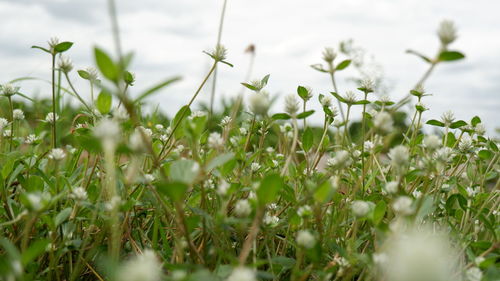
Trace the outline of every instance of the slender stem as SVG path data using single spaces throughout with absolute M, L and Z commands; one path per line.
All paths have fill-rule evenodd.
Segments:
M 223 26 L 225 15 L 227 0 L 224 0 L 219 24 L 217 40 L 216 46 L 220 45 L 222 33 Z M 214 73 L 212 81 L 212 85 L 210 103 L 210 115 L 214 114 L 213 113 L 213 108 L 215 93 L 216 89 L 217 73 L 217 67 L 214 71 Z
M 13 105 L 11 96 L 8 96 L 8 100 L 10 109 L 11 117 L 11 125 L 10 142 L 10 151 L 12 151 L 13 146 L 14 128 L 14 122 Z
M 285 163 L 281 172 L 281 175 L 284 176 L 287 171 L 289 163 L 290 163 L 294 155 L 298 137 L 298 127 L 297 120 L 294 116 L 292 120 L 294 129 L 294 134 L 292 142 L 292 145 Z
M 64 73 L 66 79 L 70 87 L 76 96 L 79 101 L 87 108 L 92 115 L 93 113 L 93 111 L 92 110 L 81 97 L 76 90 L 73 85 L 67 73 Z
M 57 135 L 56 137 L 57 132 L 56 127 L 57 123 L 56 112 L 56 96 L 55 75 L 55 63 L 56 55 L 52 53 L 52 111 L 53 115 L 52 130 L 52 147 L 55 148 L 57 147 Z

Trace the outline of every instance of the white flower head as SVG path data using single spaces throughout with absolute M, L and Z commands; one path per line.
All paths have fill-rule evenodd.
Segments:
M 298 112 L 299 108 L 299 103 L 295 95 L 291 94 L 290 94 L 285 97 L 285 112 L 293 116 Z
M 320 97 L 320 102 L 323 107 L 330 107 L 332 104 L 332 97 L 327 95 L 325 95 Z
M 301 217 L 309 216 L 312 215 L 312 210 L 310 206 L 309 205 L 305 205 L 300 207 L 297 209 L 297 214 Z
M 251 164 L 251 168 L 252 172 L 257 172 L 261 167 L 261 165 L 259 164 L 260 163 L 254 162 Z
M 72 191 L 70 195 L 70 198 L 74 199 L 76 201 L 84 201 L 86 200 L 88 196 L 86 190 L 82 187 L 75 187 Z
M 136 256 L 125 262 L 119 269 L 117 276 L 117 280 L 126 281 L 158 281 L 162 280 L 162 266 L 155 253 L 151 250 L 148 249 L 143 251 L 143 253 Z
M 466 135 L 462 137 L 458 145 L 459 150 L 462 152 L 470 152 L 470 151 L 473 147 L 473 139 Z
M 0 118 L 0 131 L 1 131 L 6 127 L 7 127 L 9 123 L 7 119 L 3 118 Z
M 345 167 L 350 165 L 352 162 L 349 152 L 344 150 L 339 150 L 341 151 L 337 151 L 334 157 L 327 160 L 327 166 L 333 169 L 341 169 Z
M 251 213 L 252 209 L 248 200 L 244 199 L 241 199 L 236 202 L 234 209 L 236 216 L 241 217 L 245 217 L 249 215 Z
M 353 201 L 351 205 L 351 209 L 354 215 L 358 217 L 363 217 L 365 216 L 370 212 L 371 208 L 369 203 L 365 201 L 359 200 L 355 200 L 357 201 Z
M 127 120 L 131 117 L 130 116 L 127 111 L 123 106 L 119 107 L 118 107 L 113 110 L 113 117 L 119 121 L 122 122 Z
M 46 115 L 45 122 L 53 124 L 51 123 L 53 123 L 59 119 L 59 117 L 57 113 L 55 114 L 52 112 L 50 112 Z
M 256 274 L 254 270 L 249 268 L 240 266 L 241 267 L 237 267 L 234 269 L 226 280 L 227 281 L 257 281 Z
M 316 240 L 313 234 L 308 230 L 301 230 L 297 232 L 296 241 L 298 245 L 307 249 L 310 249 L 314 247 L 316 243 Z
M 9 97 L 14 95 L 19 92 L 20 87 L 13 86 L 12 84 L 8 83 L 7 84 L 1 85 L 0 84 L 0 89 L 3 96 Z
M 373 122 L 375 128 L 383 133 L 388 133 L 392 132 L 394 128 L 393 125 L 393 120 L 390 114 L 384 111 L 382 111 L 377 113 L 374 117 Z
M 278 216 L 272 215 L 268 215 L 270 214 L 266 213 L 263 219 L 263 222 L 264 224 L 269 226 L 274 227 L 277 225 L 278 225 L 279 221 L 280 220 Z
M 227 126 L 232 122 L 232 118 L 230 116 L 226 116 L 222 118 L 220 124 L 221 127 L 225 127 Z
M 13 119 L 16 120 L 23 120 L 25 117 L 24 112 L 20 109 L 17 109 L 13 110 Z
M 64 73 L 68 73 L 69 72 L 73 69 L 73 65 L 71 60 L 68 56 L 64 55 L 61 55 L 58 62 L 58 66 Z
M 356 102 L 357 100 L 356 94 L 352 91 L 347 91 L 343 98 L 345 99 L 345 100 L 348 104 L 352 104 Z
M 428 135 L 424 137 L 423 143 L 424 147 L 429 148 L 427 149 L 433 150 L 438 149 L 441 145 L 441 138 L 435 135 Z
M 40 139 L 39 137 L 34 134 L 31 134 L 26 137 L 25 142 L 27 144 L 33 144 L 39 141 Z
M 143 175 L 144 179 L 144 183 L 149 184 L 153 182 L 154 180 L 155 182 L 155 178 L 154 175 L 150 174 L 145 174 Z
M 210 134 L 208 138 L 208 146 L 213 149 L 219 149 L 224 147 L 224 141 L 219 132 L 214 132 Z
M 440 24 L 439 28 L 437 32 L 439 38 L 443 46 L 446 46 L 455 41 L 457 37 L 457 31 L 455 26 L 453 22 L 449 20 L 443 20 Z
M 337 54 L 333 48 L 327 47 L 326 47 L 323 52 L 322 54 L 323 56 L 323 60 L 327 62 L 328 63 L 332 63 L 336 57 L 337 55 Z
M 66 156 L 66 153 L 60 148 L 56 148 L 52 149 L 48 156 L 51 159 L 55 161 L 59 161 L 63 160 Z
M 454 113 L 451 111 L 445 111 L 441 116 L 441 121 L 444 123 L 445 127 L 450 127 L 450 126 L 453 122 L 455 119 Z
M 407 165 L 409 161 L 409 152 L 408 148 L 402 145 L 398 145 L 390 150 L 388 155 L 391 160 L 391 164 L 394 168 L 403 167 Z
M 206 112 L 198 110 L 199 111 L 193 111 L 188 118 L 190 120 L 192 120 L 196 118 L 204 117 L 208 114 Z
M 229 183 L 228 183 L 224 180 L 223 180 L 218 184 L 217 189 L 217 193 L 222 196 L 226 195 L 230 187 Z
M 474 130 L 477 135 L 484 135 L 486 131 L 486 129 L 483 123 L 479 123 L 475 126 Z
M 410 197 L 404 196 L 400 196 L 393 202 L 392 206 L 394 210 L 397 214 L 406 215 L 410 215 L 414 213 L 413 201 Z
M 467 270 L 465 275 L 467 281 L 481 281 L 483 276 L 483 274 L 481 270 L 477 267 L 472 267 L 468 269 Z
M 396 181 L 389 181 L 391 182 L 387 182 L 387 183 L 384 187 L 384 191 L 390 194 L 393 194 L 397 192 L 398 190 L 399 183 Z
M 108 118 L 102 118 L 96 125 L 93 130 L 94 135 L 98 138 L 99 138 L 104 142 L 110 141 L 113 142 L 117 142 L 120 136 L 120 128 L 118 123 L 112 119 Z
M 249 106 L 251 111 L 256 115 L 266 115 L 270 105 L 269 97 L 268 97 L 267 93 L 263 92 L 260 92 L 256 93 L 252 93 L 249 98 Z

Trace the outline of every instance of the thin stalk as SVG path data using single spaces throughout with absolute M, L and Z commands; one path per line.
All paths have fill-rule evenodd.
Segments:
M 223 26 L 225 15 L 227 0 L 224 0 L 219 24 L 217 40 L 216 46 L 220 45 L 222 33 Z M 212 81 L 212 85 L 210 103 L 210 115 L 214 114 L 213 113 L 213 108 L 215 93 L 216 89 L 217 73 L 217 68 L 215 68 L 213 77 Z
M 298 136 L 298 127 L 297 120 L 294 116 L 292 120 L 292 121 L 294 129 L 294 133 L 292 143 L 292 145 L 285 163 L 281 172 L 281 176 L 283 176 L 286 174 L 288 167 L 288 166 L 292 159 L 295 153 L 295 149 L 297 144 Z
M 57 147 L 57 135 L 56 137 L 57 132 L 56 127 L 57 123 L 56 116 L 56 96 L 55 75 L 55 61 L 56 57 L 55 54 L 52 54 L 52 111 L 53 115 L 52 130 L 52 147 L 55 148 Z
M 11 117 L 10 115 L 11 121 L 11 125 L 10 142 L 10 146 L 9 150 L 12 151 L 13 146 L 14 128 L 14 120 L 13 109 L 13 105 L 11 96 L 8 96 L 8 100 L 10 109 Z

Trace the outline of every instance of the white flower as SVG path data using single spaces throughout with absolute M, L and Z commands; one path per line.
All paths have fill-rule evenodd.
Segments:
M 258 93 L 252 93 L 249 98 L 249 106 L 251 111 L 256 115 L 265 115 L 269 109 L 270 103 L 269 99 L 266 93 L 265 92 L 262 92 Z
M 297 211 L 297 214 L 301 217 L 308 216 L 312 214 L 312 210 L 310 206 L 309 205 L 306 205 L 299 207 Z
M 384 187 L 385 192 L 386 192 L 390 194 L 396 193 L 398 190 L 399 183 L 396 181 L 389 181 Z
M 214 132 L 210 134 L 208 138 L 208 146 L 213 149 L 216 149 L 223 148 L 224 144 L 224 141 L 219 132 Z
M 82 187 L 77 187 L 73 189 L 70 195 L 70 199 L 71 198 L 77 201 L 83 201 L 87 199 L 87 194 L 86 190 Z
M 225 127 L 231 123 L 232 122 L 232 118 L 230 116 L 227 116 L 223 117 L 220 123 L 221 128 L 222 127 Z
M 416 189 L 412 192 L 412 194 L 413 196 L 418 199 L 419 198 L 422 196 L 422 192 Z
M 26 137 L 25 142 L 27 144 L 32 144 L 40 140 L 40 138 L 34 134 L 31 134 Z
M 373 142 L 369 141 L 365 141 L 364 144 L 364 150 L 367 152 L 372 152 L 375 147 L 375 144 Z
M 466 191 L 469 197 L 475 197 L 479 192 L 479 188 L 475 188 L 471 186 L 466 188 Z
M 118 123 L 111 119 L 107 118 L 104 118 L 99 121 L 99 123 L 93 128 L 93 132 L 96 137 L 100 138 L 103 142 L 110 141 L 114 142 L 118 141 L 118 140 L 120 136 L 120 128 Z
M 447 147 L 442 147 L 435 152 L 433 156 L 436 161 L 447 163 L 450 161 L 453 156 L 453 151 L 451 148 Z
M 335 169 L 340 169 L 345 167 L 351 164 L 352 160 L 348 152 L 344 150 L 339 150 L 341 151 L 337 151 L 334 157 L 327 160 L 327 164 L 330 168 Z
M 348 104 L 352 104 L 356 102 L 357 101 L 356 94 L 352 91 L 347 91 L 343 98 L 345 99 Z
M 293 116 L 296 114 L 299 109 L 299 103 L 295 95 L 291 94 L 290 94 L 285 97 L 285 112 Z
M 388 155 L 391 160 L 391 164 L 394 168 L 403 167 L 407 165 L 409 161 L 409 152 L 408 148 L 402 145 L 398 145 L 390 150 Z
M 66 154 L 62 149 L 58 148 L 53 148 L 55 149 L 52 149 L 48 156 L 51 159 L 57 161 L 63 160 L 65 158 Z
M 413 202 L 414 201 L 410 198 L 406 196 L 400 196 L 393 202 L 392 206 L 395 212 L 402 215 L 409 215 L 413 214 L 414 210 L 413 205 L 412 207 Z
M 326 47 L 323 52 L 323 60 L 324 60 L 328 63 L 332 63 L 335 58 L 336 58 L 337 54 L 334 50 L 333 48 Z
M 59 38 L 55 37 L 52 37 L 48 42 L 49 47 L 52 54 L 55 54 L 55 48 L 60 42 Z
M 124 107 L 118 107 L 113 110 L 113 117 L 119 121 L 123 121 L 121 122 L 128 120 L 130 117 L 127 111 Z
M 276 210 L 278 207 L 279 206 L 275 203 L 272 203 L 267 206 L 268 208 L 268 209 L 272 210 Z
M 357 201 L 353 201 L 351 205 L 351 209 L 355 216 L 360 217 L 366 216 L 370 211 L 370 206 L 367 202 L 360 200 L 355 200 Z
M 440 147 L 441 145 L 441 140 L 438 136 L 434 135 L 428 135 L 424 138 L 423 143 L 424 147 L 425 147 L 431 150 L 434 150 Z
M 124 263 L 119 269 L 118 276 L 117 280 L 126 281 L 160 281 L 162 278 L 162 266 L 158 259 L 153 251 L 148 249 L 143 251 L 143 253 L 136 256 Z
M 280 218 L 274 215 L 270 215 L 266 213 L 263 219 L 264 224 L 270 226 L 274 227 L 275 226 L 279 223 Z
M 374 253 L 372 258 L 373 258 L 374 263 L 380 266 L 385 264 L 386 263 L 388 259 L 387 254 L 383 253 Z
M 463 136 L 465 137 L 462 137 L 458 145 L 459 150 L 463 152 L 468 152 L 472 149 L 473 145 L 472 139 L 468 136 Z
M 448 20 L 443 20 L 440 24 L 439 28 L 437 32 L 439 38 L 443 46 L 446 46 L 456 40 L 457 36 L 457 31 L 455 26 L 453 22 Z
M 144 174 L 144 182 L 147 184 L 152 183 L 155 179 L 154 175 L 150 174 Z
M 226 280 L 227 281 L 257 281 L 256 275 L 254 270 L 244 267 L 240 266 L 240 267 L 235 268 Z
M 20 109 L 17 109 L 13 110 L 13 119 L 16 120 L 23 120 L 25 117 L 24 112 Z
M 254 162 L 251 164 L 251 168 L 252 172 L 257 172 L 261 167 L 261 165 L 259 164 L 260 163 Z
M 203 111 L 193 111 L 189 117 L 188 118 L 189 120 L 193 120 L 195 118 L 203 117 L 207 115 L 207 113 Z
M 455 117 L 452 111 L 445 111 L 441 116 L 441 121 L 444 123 L 445 127 L 450 127 L 450 126 L 453 122 L 455 119 Z
M 369 78 L 365 78 L 367 79 L 363 79 L 360 83 L 360 88 L 362 88 L 366 90 L 368 92 L 373 92 L 375 87 L 375 84 L 373 80 Z
M 384 133 L 389 133 L 393 131 L 393 120 L 390 114 L 384 111 L 382 111 L 377 113 L 374 117 L 373 122 L 375 128 L 380 131 Z
M 129 147 L 133 150 L 139 152 L 144 152 L 146 149 L 146 144 L 144 141 L 144 135 L 149 141 L 152 134 L 151 130 L 145 128 L 141 126 L 138 126 L 131 135 L 130 138 L 129 143 Z
M 173 270 L 171 274 L 171 276 L 172 280 L 176 281 L 183 280 L 185 279 L 187 275 L 186 271 L 182 270 Z
M 481 270 L 477 267 L 472 267 L 467 270 L 465 276 L 466 274 L 466 280 L 469 281 L 481 281 L 483 276 L 483 274 Z
M 242 200 L 238 200 L 235 205 L 234 211 L 237 217 L 244 217 L 248 216 L 251 212 L 252 209 L 251 208 L 249 201 L 245 199 L 240 199 Z
M 46 115 L 45 122 L 49 123 L 53 123 L 59 119 L 59 117 L 56 112 L 55 116 L 53 112 L 50 112 Z
M 302 247 L 309 249 L 315 246 L 316 242 L 316 240 L 312 233 L 308 230 L 301 230 L 297 232 L 296 240 L 297 244 Z
M 98 79 L 98 72 L 96 68 L 92 67 L 87 67 L 86 69 L 86 73 L 87 71 L 89 77 L 88 79 L 93 82 L 97 81 Z
M 380 280 L 393 281 L 418 281 L 423 280 L 450 281 L 459 280 L 456 274 L 459 269 L 457 262 L 459 260 L 457 252 L 451 246 L 450 239 L 443 233 L 435 231 L 428 227 L 420 226 L 418 229 L 414 228 L 398 228 L 386 241 L 380 248 L 386 256 L 384 262 L 377 264 L 381 270 Z
M 112 211 L 119 207 L 122 203 L 122 201 L 120 197 L 118 196 L 113 196 L 105 205 L 105 209 L 108 211 Z
M 249 132 L 248 131 L 246 128 L 243 127 L 239 129 L 240 133 L 240 134 L 245 135 Z
M 222 196 L 226 195 L 228 190 L 229 190 L 230 186 L 226 181 L 222 180 L 220 184 L 217 187 L 217 193 Z
M 476 125 L 474 129 L 476 134 L 479 135 L 484 135 L 486 131 L 486 129 L 484 125 L 485 124 L 480 123 L 476 124 Z
M 185 149 L 186 148 L 182 145 L 177 145 L 176 148 L 173 149 L 173 152 L 177 154 L 181 154 Z
M 61 69 L 64 73 L 68 73 L 69 72 L 73 69 L 73 65 L 71 60 L 68 56 L 64 55 L 61 55 L 59 58 L 58 65 L 59 69 Z
M 5 137 L 10 137 L 12 136 L 12 132 L 9 128 L 8 130 L 4 130 L 3 135 Z
M 19 91 L 19 87 L 16 87 L 9 83 L 8 83 L 1 86 L 0 87 L 1 91 L 2 89 L 2 95 L 9 97 L 14 95 Z
M 6 127 L 7 127 L 9 123 L 7 119 L 3 118 L 0 118 L 0 131 L 1 131 Z
M 330 96 L 323 96 L 320 98 L 320 102 L 323 107 L 330 107 L 332 104 L 332 97 Z
M 25 196 L 28 201 L 30 208 L 34 211 L 39 211 L 43 209 L 45 205 L 41 194 L 39 193 L 29 193 Z

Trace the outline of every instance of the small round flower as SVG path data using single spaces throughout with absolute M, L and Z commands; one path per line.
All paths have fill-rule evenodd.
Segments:
M 13 116 L 14 120 L 23 120 L 25 117 L 24 112 L 20 109 L 17 109 L 13 110 Z
M 0 88 L 2 91 L 2 95 L 8 97 L 10 97 L 18 93 L 20 87 L 16 87 L 9 83 L 2 85 Z
M 348 152 L 344 150 L 339 150 L 341 151 L 337 151 L 334 157 L 327 160 L 327 166 L 333 169 L 341 169 L 345 167 L 350 165 L 352 162 L 352 160 Z
M 299 109 L 299 103 L 295 95 L 291 94 L 285 97 L 285 112 L 293 116 L 295 116 Z
M 310 249 L 314 247 L 316 243 L 316 240 L 312 233 L 308 230 L 301 230 L 297 232 L 296 241 L 298 245 L 307 249 Z
M 227 281 L 257 281 L 256 275 L 255 271 L 249 268 L 244 267 L 240 266 L 235 268 L 226 280 Z
M 151 182 L 155 181 L 155 179 L 154 175 L 150 174 L 144 174 L 144 181 L 146 184 L 153 183 Z
M 261 93 L 252 93 L 249 98 L 249 106 L 251 111 L 256 115 L 266 115 L 270 105 L 270 102 L 267 94 L 263 92 L 259 92 Z
M 220 184 L 217 187 L 217 193 L 222 196 L 226 195 L 228 190 L 229 190 L 230 186 L 225 180 L 222 180 Z
M 439 149 L 433 154 L 434 159 L 437 161 L 443 162 L 446 163 L 450 161 L 453 156 L 453 151 L 451 148 L 447 147 L 443 147 Z
M 462 152 L 470 152 L 470 151 L 473 147 L 473 143 L 472 139 L 468 136 L 463 136 L 465 137 L 462 137 L 458 145 L 459 150 Z
M 239 217 L 245 217 L 249 215 L 251 213 L 252 209 L 248 200 L 244 199 L 241 199 L 236 202 L 234 209 L 235 215 Z
M 243 128 L 239 128 L 239 130 L 240 134 L 245 135 L 249 132 L 248 131 L 246 128 L 242 127 Z
M 7 127 L 9 123 L 7 119 L 3 118 L 0 118 L 0 131 L 1 131 L 6 127 Z
M 391 165 L 394 167 L 403 167 L 407 165 L 409 161 L 409 152 L 408 148 L 402 145 L 398 145 L 390 150 L 388 155 L 391 160 Z
M 223 45 L 219 44 L 217 44 L 215 48 L 212 52 L 211 54 L 214 60 L 218 61 L 222 61 L 226 59 L 227 54 L 227 50 Z
M 117 276 L 118 276 L 117 280 L 128 281 L 158 281 L 162 280 L 162 266 L 157 257 L 155 253 L 151 250 L 147 249 L 140 254 L 134 257 L 123 264 L 119 269 Z
M 232 122 L 232 118 L 230 116 L 227 116 L 223 117 L 220 123 L 221 128 L 222 127 L 225 127 L 231 123 Z
M 450 127 L 453 122 L 455 119 L 455 117 L 452 111 L 445 111 L 441 116 L 441 121 L 444 123 L 445 127 Z
M 55 149 L 52 149 L 48 156 L 51 159 L 55 161 L 60 161 L 64 159 L 66 155 L 66 154 L 62 149 L 58 148 L 53 148 Z
M 279 217 L 274 215 L 270 215 L 266 213 L 263 219 L 263 223 L 266 225 L 273 227 L 277 225 L 279 222 Z
M 475 188 L 471 186 L 466 188 L 467 195 L 470 197 L 475 197 L 479 192 L 479 188 Z
M 213 149 L 218 149 L 223 148 L 224 144 L 224 141 L 219 132 L 214 132 L 210 134 L 208 138 L 208 146 Z
M 128 120 L 130 117 L 127 111 L 124 107 L 118 107 L 113 110 L 113 117 L 119 121 L 123 121 L 121 122 Z
M 364 150 L 367 152 L 372 152 L 375 147 L 375 144 L 373 142 L 368 140 L 364 142 Z
M 466 280 L 469 281 L 481 281 L 483 276 L 483 274 L 481 270 L 477 267 L 470 267 L 466 272 Z
M 323 107 L 330 107 L 332 104 L 332 97 L 330 96 L 328 96 L 324 95 L 326 96 L 321 96 L 320 98 L 320 102 Z
M 94 82 L 98 80 L 98 72 L 96 68 L 92 67 L 88 67 L 86 70 L 86 73 L 87 71 L 89 77 L 87 78 L 91 81 Z
M 118 196 L 113 196 L 105 205 L 105 209 L 108 211 L 112 211 L 121 206 L 122 202 L 122 199 Z
M 260 163 L 254 162 L 251 164 L 251 168 L 252 172 L 257 172 L 261 167 L 261 165 L 259 164 Z
M 53 123 L 59 119 L 59 117 L 57 113 L 55 114 L 52 112 L 50 112 L 46 115 L 45 122 L 53 124 L 51 123 Z
M 374 81 L 372 79 L 368 78 L 364 79 L 360 82 L 360 89 L 365 92 L 368 93 L 370 93 L 374 91 L 375 85 Z
M 57 53 L 55 52 L 55 48 L 60 42 L 59 38 L 55 37 L 52 37 L 48 42 L 49 47 L 52 54 L 53 54 Z
M 351 104 L 355 103 L 357 101 L 356 94 L 352 91 L 347 91 L 343 98 L 345 99 L 346 103 Z
M 33 144 L 39 141 L 40 139 L 39 137 L 34 134 L 31 134 L 26 137 L 25 142 L 27 144 Z
M 115 141 L 119 140 L 120 133 L 120 129 L 119 124 L 112 119 L 108 118 L 104 118 L 99 121 L 99 123 L 94 127 L 93 131 L 94 135 L 104 141 L 110 140 Z
M 70 199 L 71 198 L 77 201 L 84 201 L 86 200 L 88 196 L 86 190 L 82 187 L 77 187 L 73 189 L 70 195 Z
M 30 193 L 26 194 L 26 197 L 28 205 L 27 207 L 31 210 L 37 212 L 42 210 L 49 203 L 50 199 L 50 195 L 46 194 L 47 193 L 42 194 L 42 193 L 37 192 L 35 193 Z
M 59 59 L 58 64 L 59 69 L 61 69 L 64 73 L 68 73 L 73 69 L 73 65 L 71 59 L 68 57 L 64 55 L 61 55 Z
M 389 181 L 391 182 L 387 182 L 387 183 L 384 187 L 384 191 L 390 194 L 393 194 L 397 192 L 398 190 L 399 183 L 396 181 Z
M 457 37 L 457 31 L 455 26 L 453 22 L 448 20 L 443 20 L 440 24 L 439 28 L 437 32 L 439 38 L 443 46 L 446 46 L 455 41 Z
M 476 134 L 479 135 L 484 135 L 486 131 L 486 129 L 484 125 L 485 124 L 480 123 L 476 124 L 476 125 L 474 129 Z
M 431 150 L 434 150 L 440 147 L 441 145 L 441 140 L 438 136 L 434 135 L 428 135 L 424 138 L 423 143 L 424 147 L 425 147 Z
M 384 111 L 382 111 L 377 113 L 374 117 L 373 122 L 375 128 L 380 131 L 384 133 L 389 133 L 393 131 L 393 120 L 390 114 Z
M 410 198 L 406 196 L 400 196 L 393 202 L 392 206 L 395 212 L 402 215 L 410 215 L 414 213 L 414 209 L 412 205 L 414 201 Z
M 199 110 L 197 111 L 193 111 L 188 118 L 190 120 L 194 120 L 192 119 L 203 117 L 207 115 L 208 114 L 204 111 Z
M 354 215 L 358 217 L 363 217 L 367 215 L 370 211 L 370 206 L 367 202 L 360 200 L 355 200 L 357 201 L 353 201 L 351 205 L 351 209 Z

